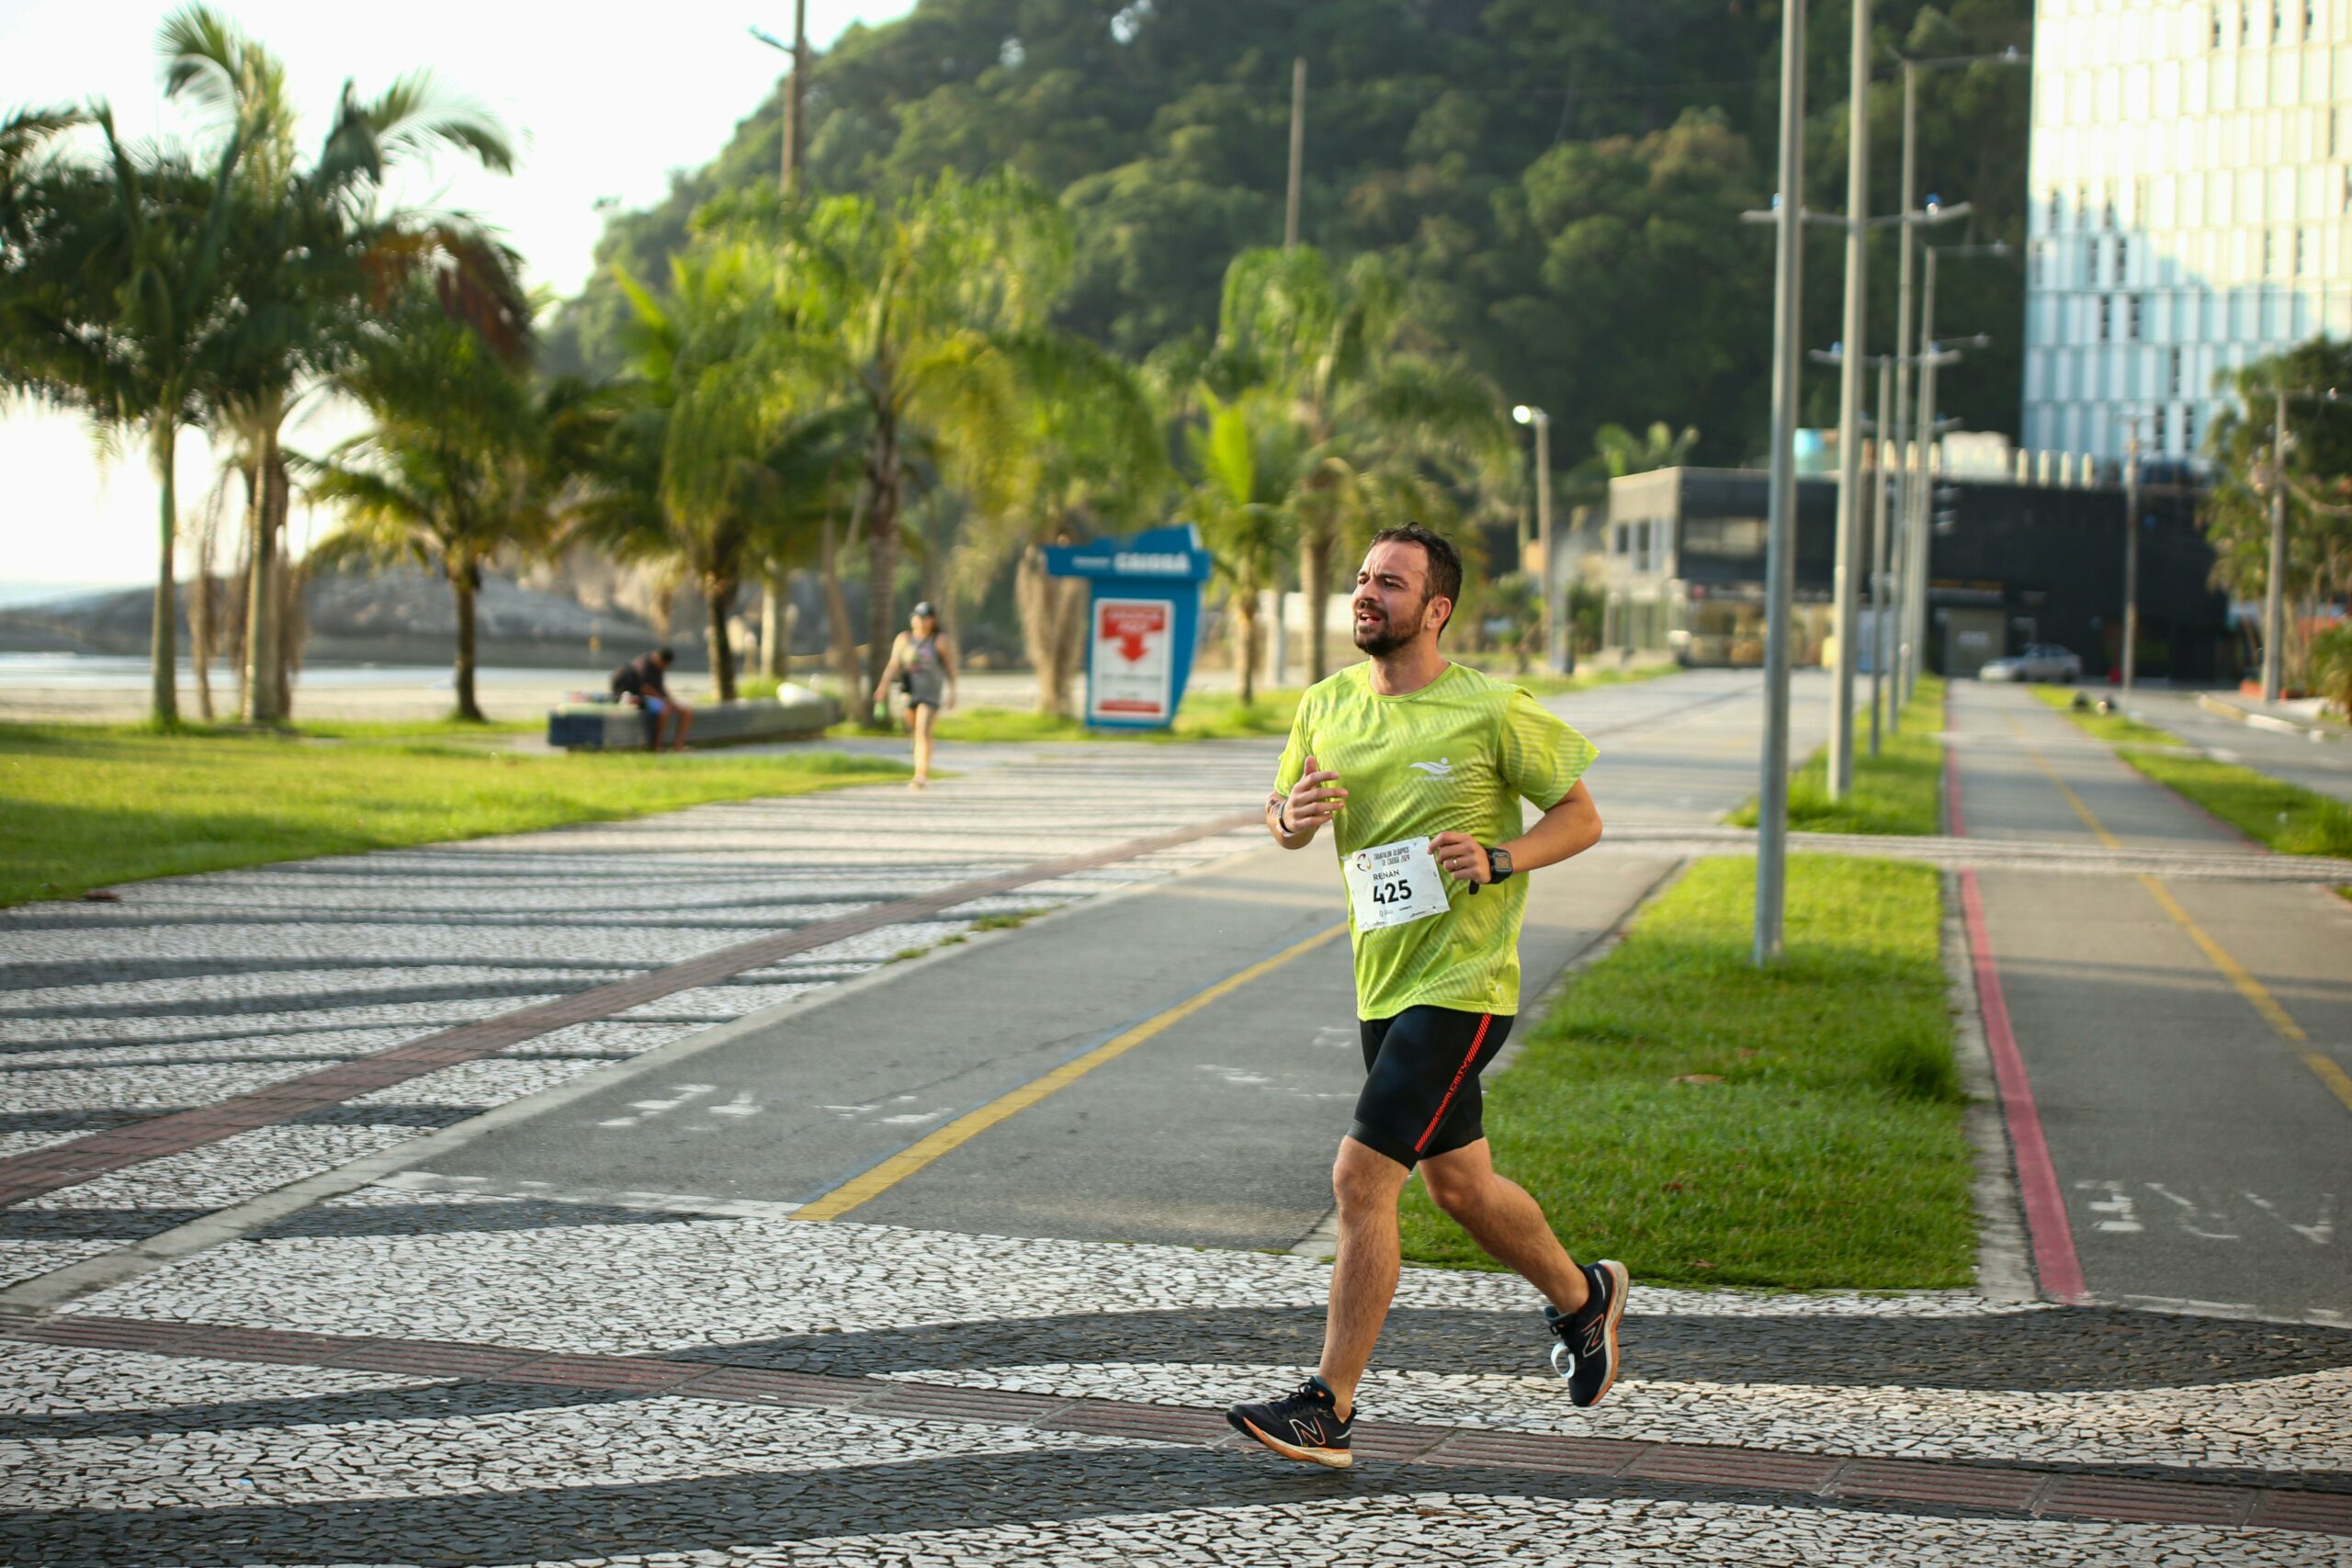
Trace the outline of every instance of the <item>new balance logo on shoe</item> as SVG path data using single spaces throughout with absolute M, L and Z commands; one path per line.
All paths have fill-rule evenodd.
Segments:
M 1449 759 L 1442 757 L 1434 761 L 1417 761 L 1408 765 L 1432 778 L 1444 778 L 1452 776 L 1453 767 Z

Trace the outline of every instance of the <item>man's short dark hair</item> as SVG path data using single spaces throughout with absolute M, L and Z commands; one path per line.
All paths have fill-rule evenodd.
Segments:
M 663 665 L 667 666 L 674 661 L 674 653 L 671 647 L 665 645 L 657 648 L 654 651 L 656 657 Z
M 1421 546 L 1427 558 L 1426 597 L 1445 596 L 1452 606 L 1459 604 L 1464 569 L 1459 552 L 1449 539 L 1416 522 L 1377 531 L 1372 537 L 1371 544 L 1407 543 Z

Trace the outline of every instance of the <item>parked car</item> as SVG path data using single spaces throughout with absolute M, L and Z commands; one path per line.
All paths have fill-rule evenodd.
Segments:
M 2079 657 L 2059 645 L 2030 644 L 2019 653 L 1987 662 L 1978 672 L 1983 681 L 2033 682 L 2076 682 L 2082 678 L 2082 662 Z

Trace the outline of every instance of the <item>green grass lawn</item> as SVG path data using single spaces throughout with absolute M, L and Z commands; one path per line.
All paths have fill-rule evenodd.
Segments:
M 1792 829 L 1818 832 L 1930 836 L 1939 830 L 1944 748 L 1938 738 L 1943 725 L 1944 683 L 1940 678 L 1923 674 L 1894 732 L 1883 735 L 1879 757 L 1869 756 L 1866 682 L 1859 682 L 1853 788 L 1845 801 L 1832 801 L 1826 788 L 1826 748 L 1816 750 L 1791 779 L 1789 818 Z M 1728 818 L 1736 826 L 1754 827 L 1758 819 L 1758 804 L 1751 798 Z
M 300 734 L 194 729 L 169 734 L 138 727 L 0 726 L 0 904 L 72 896 L 123 881 L 638 816 L 717 800 L 788 795 L 907 774 L 903 764 L 823 751 L 756 759 L 721 753 L 526 755 L 470 741 L 481 727 L 315 726 Z
M 1820 1289 L 1953 1288 L 1970 1283 L 1974 1247 L 1970 1165 L 1939 953 L 1939 874 L 1922 865 L 1801 855 L 1790 860 L 1786 961 L 1761 973 L 1748 962 L 1755 869 L 1749 859 L 1704 860 L 1642 915 L 1622 946 L 1577 979 L 1546 1018 L 1529 1021 L 1525 1052 L 1487 1087 L 1486 1122 L 1498 1168 L 1529 1189 L 1577 1258 L 1619 1257 L 1642 1283 Z M 1476 1269 L 1493 1264 L 1412 1184 L 1403 1223 L 1408 1259 Z
M 2037 696 L 2065 714 L 2085 732 L 2114 744 L 2119 757 L 2142 773 L 2280 853 L 2352 858 L 2352 806 L 2240 765 L 2155 747 L 2187 749 L 2177 736 L 2119 713 L 2107 715 L 2072 709 L 2070 691 L 2037 687 Z

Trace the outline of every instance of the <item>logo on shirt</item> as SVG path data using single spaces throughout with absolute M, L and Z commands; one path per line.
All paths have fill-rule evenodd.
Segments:
M 1453 767 L 1449 759 L 1442 757 L 1434 761 L 1418 761 L 1408 764 L 1414 769 L 1421 772 L 1431 778 L 1444 778 L 1452 776 Z

